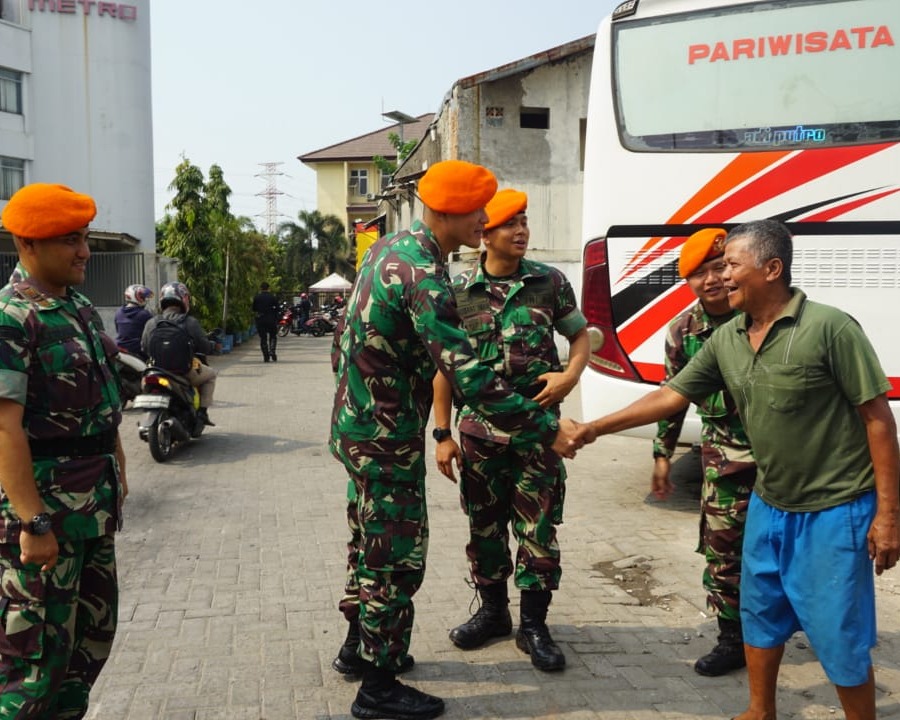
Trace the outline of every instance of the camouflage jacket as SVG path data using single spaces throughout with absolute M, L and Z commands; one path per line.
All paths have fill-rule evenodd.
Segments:
M 506 431 L 530 441 L 551 445 L 559 426 L 556 416 L 516 393 L 491 370 L 478 362 L 460 322 L 441 249 L 429 228 L 417 220 L 410 230 L 381 237 L 366 253 L 348 302 L 343 324 L 336 333 L 333 360 L 337 382 L 330 441 L 331 452 L 353 473 L 380 472 L 391 463 L 408 463 L 425 451 L 424 431 L 432 404 L 432 381 L 437 368 L 446 373 L 457 401 L 472 405 Z
M 29 440 L 67 440 L 109 433 L 116 435 L 122 417 L 117 373 L 111 361 L 117 352 L 114 341 L 104 333 L 102 321 L 87 298 L 71 289 L 65 298 L 47 295 L 19 264 L 0 294 L 0 397 L 10 399 L 24 406 L 23 427 Z M 53 520 L 53 529 L 59 539 L 84 539 L 112 533 L 121 526 L 121 490 L 118 464 L 113 454 L 80 457 L 39 457 L 32 460 L 36 485 Z M 6 493 L 0 488 L 0 542 L 16 543 L 21 527 Z
M 554 337 L 554 329 L 566 337 L 571 337 L 587 325 L 586 319 L 577 307 L 574 291 L 563 273 L 553 267 L 523 258 L 517 274 L 506 278 L 493 278 L 484 271 L 483 257 L 474 268 L 454 277 L 453 283 L 458 309 L 473 349 L 481 362 L 506 380 L 516 392 L 529 397 L 536 395 L 542 386 L 537 377 L 547 372 L 558 372 L 562 370 Z M 509 435 L 497 428 L 472 407 L 464 406 L 458 416 L 460 432 L 502 443 L 509 442 Z M 558 415 L 558 406 L 552 409 Z
M 711 395 L 696 407 L 701 421 L 701 452 L 704 471 L 712 467 L 719 476 L 732 474 L 755 465 L 749 442 L 731 395 L 723 390 Z M 697 353 L 716 328 L 731 319 L 734 315 L 713 319 L 705 312 L 701 303 L 697 303 L 672 321 L 668 328 L 665 344 L 665 358 L 666 382 L 679 373 Z M 686 413 L 682 412 L 658 423 L 657 437 L 654 441 L 654 456 L 671 456 L 675 449 Z

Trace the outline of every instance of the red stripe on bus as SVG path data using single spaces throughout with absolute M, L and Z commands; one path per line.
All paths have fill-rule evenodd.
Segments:
M 717 204 L 709 207 L 710 199 L 701 206 L 709 208 L 692 220 L 695 224 L 704 224 L 725 222 L 752 208 L 808 182 L 891 147 L 897 143 L 881 143 L 883 144 L 800 151 L 786 161 L 766 172 L 745 186 L 727 197 L 721 197 L 745 179 L 727 171 L 734 165 L 734 161 L 727 166 L 690 199 L 672 218 L 682 218 L 681 222 L 687 219 L 686 210 L 697 205 L 695 201 L 702 193 L 704 200 L 711 191 L 723 199 Z M 666 251 L 676 248 L 683 243 L 683 238 L 670 238 L 660 246 L 655 245 L 663 238 L 656 237 L 649 240 L 633 257 L 621 278 L 626 278 Z M 766 161 L 759 169 L 767 167 L 789 153 L 761 153 Z M 649 257 L 645 253 L 651 246 L 654 251 Z
M 896 143 L 884 143 L 877 145 L 837 148 L 826 151 L 801 151 L 787 161 L 767 172 L 696 219 L 697 223 L 712 222 L 714 218 L 731 218 L 784 192 L 859 160 L 896 145 Z M 676 309 L 657 302 L 633 317 L 627 326 L 619 330 L 619 336 L 625 351 L 630 354 L 686 306 Z M 670 238 L 659 250 L 675 247 L 683 242 L 682 238 Z M 674 295 L 666 295 L 665 300 Z
M 661 383 L 665 378 L 665 365 L 660 363 L 632 362 L 635 368 L 643 380 L 648 382 Z M 889 377 L 888 379 L 893 388 L 887 392 L 888 398 L 893 400 L 900 399 L 900 377 Z
M 617 333 L 621 346 L 629 356 L 652 335 L 677 315 L 696 301 L 696 297 L 687 284 L 681 284 L 671 292 L 660 298 L 655 303 L 648 306 L 639 314 L 633 317 L 629 323 L 617 329 Z
M 804 150 L 726 198 L 703 215 L 695 222 L 711 222 L 713 218 L 732 218 L 775 197 L 832 172 L 891 147 L 896 143 L 882 143 L 884 144 L 845 147 L 822 150 Z
M 632 362 L 635 368 L 643 380 L 649 382 L 661 383 L 665 377 L 665 368 L 664 364 Z
M 900 188 L 895 188 L 887 191 L 863 198 L 858 198 L 842 204 L 828 208 L 807 217 L 802 218 L 801 222 L 822 222 L 827 221 L 870 203 L 888 196 L 897 192 Z
M 790 151 L 771 151 L 773 152 L 743 153 L 738 155 L 702 187 L 668 219 L 667 224 L 684 224 L 690 222 L 692 218 L 729 191 L 788 155 Z M 623 274 L 623 278 L 640 269 L 656 255 L 646 258 L 640 257 L 652 249 L 663 237 L 655 237 L 648 240 L 632 259 Z

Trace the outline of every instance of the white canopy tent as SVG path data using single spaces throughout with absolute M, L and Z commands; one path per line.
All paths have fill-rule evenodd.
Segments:
M 308 291 L 315 292 L 345 292 L 351 289 L 352 283 L 337 273 L 332 274 L 310 286 Z

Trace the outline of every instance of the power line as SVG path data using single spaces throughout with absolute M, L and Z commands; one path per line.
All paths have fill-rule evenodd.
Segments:
M 258 163 L 264 168 L 264 172 L 257 174 L 256 177 L 263 177 L 266 181 L 266 189 L 256 195 L 266 198 L 266 207 L 265 214 L 267 233 L 272 236 L 275 233 L 278 214 L 277 207 L 277 196 L 283 194 L 276 186 L 276 177 L 284 174 L 276 169 L 284 162 L 271 162 L 269 163 Z

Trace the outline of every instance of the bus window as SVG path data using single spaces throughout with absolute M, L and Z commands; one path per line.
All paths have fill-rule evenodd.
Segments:
M 654 152 L 789 149 L 884 142 L 900 140 L 900 94 L 885 91 L 885 68 L 900 67 L 900 3 L 895 0 L 840 0 L 813 2 L 759 2 L 621 22 L 613 25 L 613 81 L 621 142 L 629 150 Z

